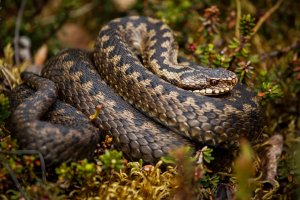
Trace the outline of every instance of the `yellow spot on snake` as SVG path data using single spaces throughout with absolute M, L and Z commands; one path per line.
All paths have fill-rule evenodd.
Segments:
M 126 70 L 131 66 L 128 64 L 126 64 L 121 67 L 121 71 L 125 74 Z
M 89 89 L 89 90 L 92 89 L 93 85 L 92 81 L 89 81 L 81 85 L 84 86 L 82 87 Z
M 113 64 L 116 66 L 120 65 L 119 64 L 120 59 L 121 61 L 121 55 L 115 55 L 112 59 Z
M 105 35 L 101 37 L 101 42 L 104 42 L 108 41 L 110 37 L 107 35 Z
M 104 50 L 104 51 L 106 54 L 108 56 L 110 52 L 114 50 L 115 47 L 114 46 L 110 46 L 105 49 Z
M 187 99 L 185 103 L 193 105 L 196 105 L 195 99 L 191 97 L 187 97 Z
M 159 23 L 159 20 L 151 18 L 148 18 L 148 21 L 153 24 Z
M 129 18 L 133 20 L 137 20 L 141 17 L 137 16 L 130 16 Z

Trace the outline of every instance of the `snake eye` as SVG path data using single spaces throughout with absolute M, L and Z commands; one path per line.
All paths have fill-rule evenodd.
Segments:
M 213 79 L 211 80 L 210 81 L 210 85 L 213 86 L 217 85 L 219 82 L 218 80 Z

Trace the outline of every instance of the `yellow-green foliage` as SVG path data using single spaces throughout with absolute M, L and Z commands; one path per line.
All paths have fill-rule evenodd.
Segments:
M 176 169 L 174 167 L 168 166 L 165 171 L 162 171 L 161 166 L 163 162 L 159 161 L 155 166 L 149 165 L 144 165 L 143 167 L 142 161 L 138 162 L 131 162 L 127 163 L 122 157 L 122 153 L 113 150 L 111 151 L 106 151 L 105 154 L 96 159 L 96 163 L 90 163 L 84 160 L 79 163 L 72 163 L 69 166 L 65 164 L 56 169 L 59 178 L 58 182 L 61 187 L 72 188 L 70 195 L 73 198 L 80 199 L 86 197 L 93 197 L 96 199 L 101 199 L 105 197 L 107 199 L 166 199 L 172 196 L 172 193 L 178 185 L 176 181 L 177 175 Z M 76 182 L 78 185 L 76 188 Z
M 13 55 L 14 57 L 14 52 L 12 48 L 11 44 L 7 44 L 5 48 L 3 49 L 4 57 L 2 58 L 0 58 L 0 77 L 6 77 L 4 78 L 8 81 L 10 88 L 14 88 L 17 85 L 21 83 L 21 79 L 20 76 L 21 72 L 25 70 L 26 66 L 29 64 L 25 62 L 20 65 L 21 66 L 17 66 L 14 64 Z M 0 89 L 2 86 L 1 84 L 1 86 Z
M 139 162 L 131 162 L 127 163 L 122 156 L 122 153 L 114 150 L 106 152 L 97 159 L 95 163 L 91 163 L 86 160 L 81 161 L 78 163 L 71 163 L 70 165 L 62 164 L 56 171 L 59 179 L 57 183 L 63 188 L 72 190 L 69 195 L 73 198 L 80 199 L 86 197 L 92 197 L 96 199 L 101 199 L 105 197 L 107 199 L 168 199 L 172 197 L 182 197 L 184 196 L 192 198 L 196 196 L 209 196 L 209 192 L 205 190 L 210 187 L 204 187 L 205 184 L 209 185 L 209 175 L 206 174 L 206 168 L 202 160 L 200 164 L 196 164 L 196 159 L 193 157 L 189 148 L 181 148 L 171 153 L 168 158 L 164 158 L 163 161 L 159 161 L 155 166 L 151 165 L 143 165 L 142 160 Z M 213 159 L 210 154 L 211 150 L 205 147 L 202 152 L 204 161 Z M 166 163 L 173 163 L 173 165 L 166 166 Z M 194 176 L 195 172 L 199 175 Z M 200 179 L 203 183 L 199 184 Z M 179 168 L 175 167 L 176 164 Z
M 0 84 L 0 137 L 2 136 L 5 128 L 4 125 L 4 120 L 10 115 L 9 106 L 9 102 L 8 97 L 6 97 L 2 92 L 8 89 L 5 87 L 8 87 L 11 89 L 17 85 L 21 83 L 20 73 L 25 69 L 26 64 L 25 62 L 23 63 L 19 66 L 14 65 L 13 56 L 14 56 L 14 52 L 12 48 L 11 44 L 7 44 L 3 51 L 4 56 L 0 58 L 0 78 L 4 79 L 8 84 L 7 86 L 3 84 Z

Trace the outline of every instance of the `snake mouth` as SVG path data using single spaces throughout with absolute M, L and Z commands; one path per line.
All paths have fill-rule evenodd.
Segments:
M 209 80 L 209 84 L 205 87 L 201 89 L 193 90 L 192 91 L 192 92 L 197 94 L 209 96 L 213 96 L 225 94 L 229 93 L 237 83 L 239 79 L 235 78 L 227 78 L 229 79 L 225 79 L 219 80 L 213 79 Z
M 225 88 L 220 88 L 216 89 L 212 88 L 208 88 L 200 90 L 193 90 L 192 92 L 197 94 L 211 96 L 220 95 L 225 94 L 232 90 L 233 87 L 223 87 Z

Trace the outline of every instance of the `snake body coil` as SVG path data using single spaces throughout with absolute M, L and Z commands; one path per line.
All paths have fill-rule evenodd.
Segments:
M 116 148 L 122 151 L 131 159 L 143 159 L 147 162 L 154 162 L 169 151 L 182 145 L 188 145 L 193 146 L 198 143 L 227 148 L 235 148 L 239 146 L 239 137 L 245 137 L 254 142 L 259 141 L 260 121 L 260 114 L 253 93 L 240 84 L 234 85 L 238 82 L 235 74 L 223 69 L 211 69 L 202 67 L 188 61 L 178 62 L 176 44 L 168 26 L 157 20 L 144 17 L 129 17 L 113 20 L 101 29 L 95 45 L 95 49 L 92 54 L 81 50 L 74 49 L 62 51 L 60 54 L 49 60 L 42 72 L 42 77 L 28 73 L 24 74 L 23 79 L 28 86 L 23 85 L 12 91 L 12 104 L 17 106 L 11 118 L 13 132 L 24 148 L 41 150 L 49 163 L 61 162 L 69 159 L 73 160 L 89 156 L 97 143 L 99 138 L 98 128 L 109 132 L 113 137 L 113 143 Z M 92 123 L 86 118 L 95 112 L 95 106 L 100 104 L 104 105 L 100 115 Z M 211 96 L 230 92 L 224 96 Z M 36 94 L 30 87 L 37 90 Z

